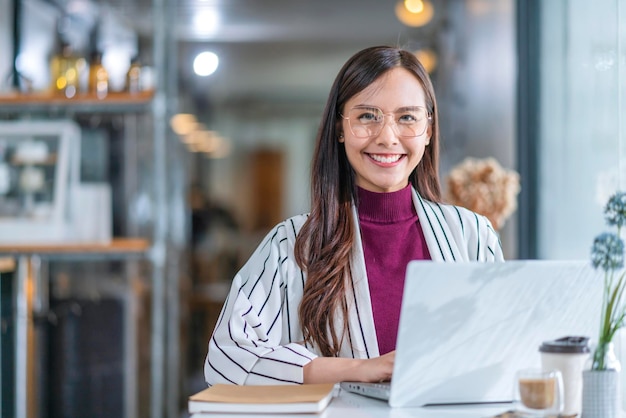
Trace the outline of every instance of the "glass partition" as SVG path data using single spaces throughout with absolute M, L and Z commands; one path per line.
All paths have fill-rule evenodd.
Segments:
M 592 240 L 597 234 L 606 229 L 603 218 L 603 208 L 610 194 L 619 188 L 626 188 L 626 135 L 624 131 L 626 82 L 625 48 L 626 42 L 626 4 L 618 0 L 589 1 L 584 0 L 541 1 L 539 93 L 539 136 L 537 154 L 538 183 L 537 196 L 537 256 L 544 259 L 588 259 Z

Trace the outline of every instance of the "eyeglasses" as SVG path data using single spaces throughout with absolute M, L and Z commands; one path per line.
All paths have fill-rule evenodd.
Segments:
M 347 120 L 351 131 L 354 136 L 358 138 L 368 138 L 376 136 L 381 132 L 384 125 L 386 116 L 393 116 L 393 121 L 392 126 L 395 132 L 399 137 L 408 138 L 419 136 L 425 132 L 428 125 L 431 121 L 432 117 L 424 107 L 418 106 L 401 108 L 389 113 L 384 113 L 380 108 L 368 106 L 358 106 L 349 110 L 346 116 L 341 115 L 342 118 Z

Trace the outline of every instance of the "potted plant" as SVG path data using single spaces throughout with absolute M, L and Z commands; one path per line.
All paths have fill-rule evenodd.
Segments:
M 583 397 L 582 416 L 586 418 L 611 418 L 621 416 L 619 375 L 621 370 L 620 362 L 615 355 L 614 346 L 614 338 L 617 332 L 625 325 L 626 313 L 626 306 L 624 302 L 624 290 L 626 286 L 626 274 L 624 270 L 624 243 L 620 235 L 622 227 L 626 225 L 626 192 L 617 192 L 609 198 L 604 210 L 604 217 L 608 225 L 615 228 L 616 232 L 604 232 L 597 236 L 594 240 L 591 252 L 591 261 L 594 268 L 603 271 L 604 281 L 599 335 L 597 343 L 592 353 L 589 370 L 583 371 Z
M 468 157 L 452 169 L 446 178 L 447 187 L 446 196 L 446 201 L 453 204 L 462 206 L 487 217 L 496 231 L 500 230 L 509 216 L 514 213 L 517 208 L 517 196 L 520 191 L 520 180 L 519 175 L 516 171 L 503 168 L 496 159 L 492 158 L 479 159 Z

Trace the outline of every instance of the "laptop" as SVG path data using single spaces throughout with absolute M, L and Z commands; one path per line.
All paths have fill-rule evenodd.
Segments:
M 340 386 L 347 391 L 386 400 L 394 407 L 512 403 L 513 383 L 516 371 L 523 368 L 539 368 L 541 363 L 538 349 L 542 342 L 566 336 L 586 336 L 594 340 L 598 332 L 602 295 L 603 277 L 587 261 L 516 260 L 496 263 L 468 262 L 450 263 L 426 261 L 413 261 L 408 264 L 401 311 L 392 382 L 377 383 L 342 382 Z

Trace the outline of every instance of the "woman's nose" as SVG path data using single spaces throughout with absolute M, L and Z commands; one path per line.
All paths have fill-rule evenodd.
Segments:
M 393 118 L 385 118 L 382 128 L 379 134 L 376 139 L 376 143 L 387 146 L 396 144 L 399 140 L 394 127 L 394 122 Z

